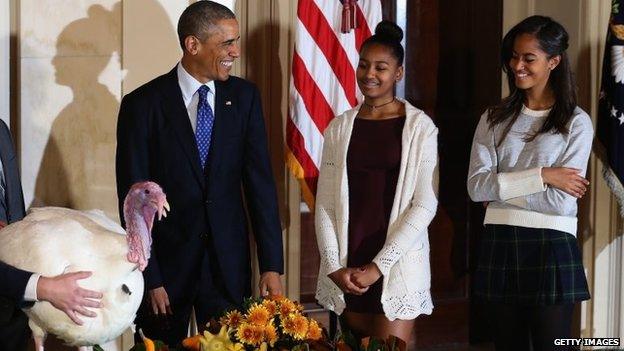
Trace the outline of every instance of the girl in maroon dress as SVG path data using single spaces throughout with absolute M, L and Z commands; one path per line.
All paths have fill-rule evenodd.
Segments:
M 400 43 L 403 33 L 395 23 L 384 21 L 377 26 L 375 34 L 363 43 L 356 73 L 357 83 L 364 97 L 363 103 L 357 108 L 335 118 L 325 132 L 325 141 L 317 199 L 317 236 L 322 261 L 317 298 L 322 305 L 339 313 L 344 325 L 358 336 L 376 336 L 384 338 L 392 334 L 408 342 L 417 314 L 431 314 L 427 227 L 434 215 L 437 204 L 434 176 L 437 159 L 437 130 L 429 118 L 421 111 L 394 96 L 395 84 L 402 79 L 404 50 Z

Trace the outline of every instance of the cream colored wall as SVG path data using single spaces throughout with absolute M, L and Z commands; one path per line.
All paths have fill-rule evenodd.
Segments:
M 121 41 L 121 4 L 114 0 L 95 0 L 42 2 L 35 0 L 21 0 L 19 6 L 19 60 L 20 64 L 19 81 L 20 103 L 19 110 L 21 166 L 23 185 L 26 205 L 52 205 L 83 209 L 100 208 L 113 218 L 117 218 L 114 169 L 116 115 L 121 94 L 122 79 L 120 63 Z
M 10 115 L 10 64 L 10 55 L 9 51 L 10 45 L 10 9 L 8 1 L 2 1 L 0 4 L 0 117 L 8 126 Z
M 589 195 L 580 202 L 579 211 L 579 237 L 583 252 L 583 259 L 592 296 L 591 300 L 582 303 L 581 309 L 580 328 L 581 337 L 624 337 L 624 287 L 622 277 L 622 255 L 624 251 L 622 222 L 618 217 L 616 204 L 601 175 L 603 165 L 593 153 L 589 161 L 588 178 L 591 182 Z M 568 50 L 572 67 L 576 74 L 578 89 L 579 105 L 596 121 L 605 38 L 611 7 L 611 0 L 504 0 L 503 27 L 504 33 L 516 23 L 531 14 L 538 14 L 550 16 L 564 25 L 570 34 L 570 46 Z M 502 94 L 507 94 L 505 86 Z

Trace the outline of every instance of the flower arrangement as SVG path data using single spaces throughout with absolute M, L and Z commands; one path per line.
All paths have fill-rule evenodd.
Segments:
M 198 335 L 184 340 L 183 344 L 187 349 L 206 351 L 257 351 L 280 350 L 310 350 L 310 343 L 323 339 L 323 330 L 317 321 L 306 317 L 302 314 L 303 306 L 282 296 L 259 299 L 249 299 L 245 301 L 242 311 L 234 310 L 228 312 L 219 319 L 220 330 L 218 334 L 213 334 L 206 330 L 203 335 Z
M 368 337 L 360 340 L 356 338 L 348 331 L 343 331 L 335 341 L 329 341 L 326 333 L 318 322 L 303 315 L 303 305 L 281 296 L 266 298 L 253 298 L 245 300 L 242 310 L 232 310 L 227 312 L 217 321 L 212 322 L 208 325 L 209 329 L 200 334 L 184 339 L 181 344 L 186 350 L 201 351 L 282 351 L 286 350 L 301 351 L 406 351 L 406 345 L 404 341 L 396 337 L 391 336 L 386 340 Z M 153 341 L 142 335 L 143 343 L 135 345 L 130 351 L 175 351 L 157 340 Z

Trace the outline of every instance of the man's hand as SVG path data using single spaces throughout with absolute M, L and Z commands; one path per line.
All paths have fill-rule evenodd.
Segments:
M 264 297 L 268 296 L 272 296 L 283 295 L 282 285 L 279 273 L 271 271 L 268 271 L 261 274 L 259 285 L 260 293 Z
M 361 288 L 366 288 L 375 283 L 382 275 L 382 274 L 378 267 L 375 263 L 370 263 L 360 268 L 356 272 L 351 275 L 351 281 L 357 286 Z
M 170 304 L 169 300 L 168 295 L 163 286 L 148 291 L 149 300 L 152 308 L 152 312 L 156 315 L 160 315 L 160 314 L 164 315 L 169 314 L 169 315 L 173 314 Z
M 342 268 L 338 270 L 327 275 L 344 293 L 357 295 L 361 295 L 367 291 L 369 287 L 360 287 L 356 285 L 352 282 L 352 275 L 357 272 L 358 269 L 352 268 Z
M 76 272 L 63 274 L 53 277 L 40 277 L 37 284 L 37 299 L 50 302 L 53 306 L 62 311 L 75 323 L 79 325 L 83 324 L 82 320 L 77 316 L 80 315 L 87 317 L 95 317 L 96 313 L 86 308 L 100 308 L 101 304 L 99 300 L 103 297 L 102 293 L 81 288 L 77 283 L 78 280 L 85 279 L 91 276 L 91 272 L 80 271 Z

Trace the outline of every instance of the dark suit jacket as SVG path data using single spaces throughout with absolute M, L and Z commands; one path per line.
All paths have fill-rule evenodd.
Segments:
M 21 184 L 18 169 L 18 164 L 10 132 L 4 121 L 0 120 L 0 155 L 6 184 L 5 195 L 7 211 L 7 218 L 9 223 L 21 220 L 25 214 L 24 203 Z M 26 285 L 32 273 L 18 269 L 0 261 L 0 319 L 3 319 L 12 314 L 16 304 L 22 301 Z
M 155 225 L 152 233 L 153 241 L 150 260 L 144 274 L 147 289 L 164 286 L 172 301 L 190 299 L 189 295 L 197 288 L 202 255 L 206 252 L 216 258 L 221 278 L 231 298 L 238 302 L 251 293 L 250 254 L 247 222 L 243 201 L 243 192 L 256 241 L 261 271 L 283 272 L 282 240 L 278 214 L 277 199 L 270 163 L 259 92 L 252 83 L 233 76 L 226 81 L 215 81 L 215 119 L 208 163 L 205 172 L 201 168 L 194 135 L 178 82 L 176 69 L 151 81 L 122 98 L 118 121 L 116 167 L 118 195 L 121 209 L 124 198 L 133 182 L 151 180 L 161 185 L 171 206 L 171 211 L 167 218 Z

